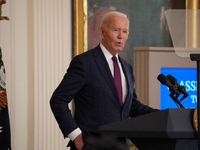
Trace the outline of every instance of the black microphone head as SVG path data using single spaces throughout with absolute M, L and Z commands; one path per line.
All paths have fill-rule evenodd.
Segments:
M 171 82 L 169 82 L 169 80 L 165 75 L 161 74 L 159 75 L 158 75 L 157 79 L 164 85 L 168 86 L 170 91 L 178 95 L 181 93 L 179 91 L 178 93 L 178 89 L 177 86 L 171 84 Z
M 167 77 L 171 83 L 172 84 L 176 84 L 177 82 L 176 77 L 175 79 L 172 75 L 168 74 L 170 75 L 167 75 Z
M 186 91 L 186 88 L 184 86 L 180 86 L 178 83 L 177 79 L 171 75 L 169 75 L 171 74 L 167 75 L 167 77 L 172 85 L 177 87 L 179 92 L 184 94 L 184 97 L 187 97 L 189 95 Z
M 161 74 L 160 75 L 159 74 L 157 78 L 162 84 L 166 85 L 166 83 L 168 80 L 168 79 L 165 75 Z

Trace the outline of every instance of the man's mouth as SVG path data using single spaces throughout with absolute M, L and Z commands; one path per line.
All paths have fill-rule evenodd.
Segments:
M 117 45 L 122 45 L 122 42 L 117 42 Z

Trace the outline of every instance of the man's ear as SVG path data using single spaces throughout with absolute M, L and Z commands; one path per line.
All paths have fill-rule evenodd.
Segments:
M 104 39 L 105 33 L 105 29 L 101 27 L 100 28 L 100 34 L 102 39 Z

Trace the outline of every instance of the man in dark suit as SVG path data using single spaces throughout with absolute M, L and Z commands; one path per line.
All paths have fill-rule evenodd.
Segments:
M 142 104 L 137 98 L 134 87 L 134 79 L 132 67 L 126 61 L 119 57 L 118 53 L 122 50 L 129 34 L 129 22 L 125 14 L 117 12 L 109 12 L 102 19 L 100 27 L 101 43 L 95 48 L 77 56 L 72 60 L 66 74 L 60 84 L 54 92 L 50 101 L 51 108 L 55 117 L 64 136 L 71 138 L 71 144 L 70 142 L 71 149 L 76 149 L 81 150 L 84 144 L 86 138 L 91 136 L 96 137 L 101 137 L 97 130 L 100 126 L 143 114 L 155 111 L 154 109 Z M 72 99 L 74 99 L 75 107 L 75 113 L 73 117 L 68 106 Z M 114 63 L 112 59 L 114 55 L 118 60 Z M 115 76 L 119 76 L 116 82 Z M 114 64 L 118 66 L 118 68 L 112 65 Z M 118 69 L 118 75 L 115 74 Z

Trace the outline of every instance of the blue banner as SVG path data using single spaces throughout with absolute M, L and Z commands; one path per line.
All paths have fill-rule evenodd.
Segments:
M 170 74 L 176 78 L 179 84 L 179 85 L 183 85 L 186 89 L 186 92 L 190 95 L 182 101 L 181 102 L 182 105 L 186 108 L 196 108 L 197 106 L 197 70 L 194 68 L 161 68 L 161 73 L 165 75 L 166 76 Z M 169 97 L 170 92 L 167 86 L 161 84 L 161 94 L 160 92 L 161 99 L 160 103 L 161 105 L 161 109 L 173 108 L 177 108 L 177 106 L 170 96 Z M 181 93 L 178 98 L 179 100 L 181 99 L 183 95 Z

